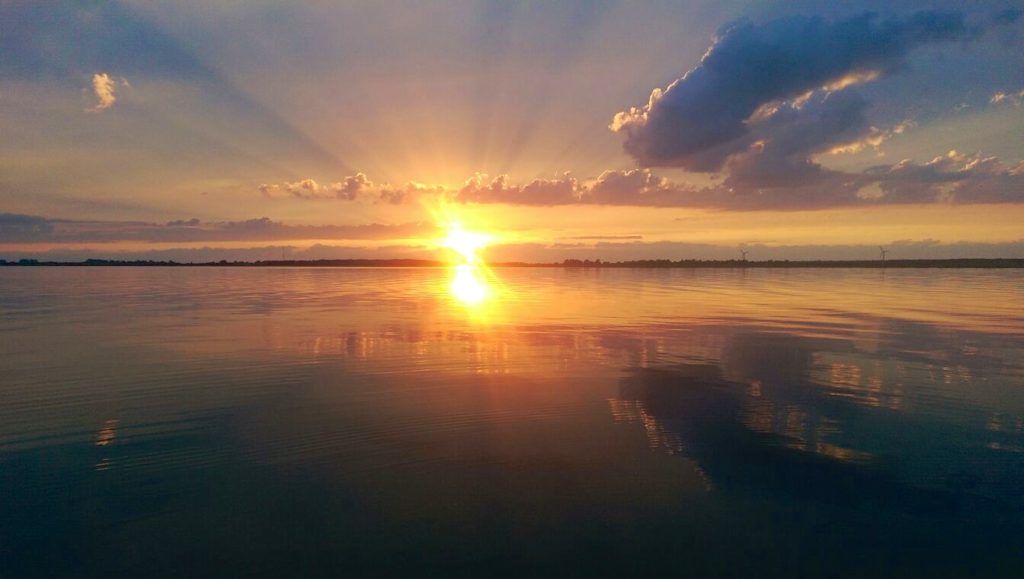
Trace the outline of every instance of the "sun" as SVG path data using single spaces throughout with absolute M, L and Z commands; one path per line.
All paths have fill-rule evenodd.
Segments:
M 484 252 L 490 246 L 498 242 L 499 236 L 490 232 L 485 233 L 481 223 L 463 212 L 463 208 L 441 200 L 424 206 L 441 232 L 432 244 L 434 248 L 445 252 L 451 275 L 447 293 L 456 302 L 467 307 L 475 318 L 483 316 L 492 310 L 495 299 L 499 294 L 505 295 L 506 291 L 484 259 Z M 472 227 L 465 227 L 467 217 L 472 223 Z
M 474 264 L 481 260 L 478 253 L 489 244 L 491 240 L 490 236 L 481 233 L 471 232 L 464 229 L 458 224 L 454 224 L 449 226 L 447 237 L 442 242 L 443 247 L 452 250 L 462 258 L 466 264 Z
M 458 222 L 449 222 L 446 237 L 438 244 L 454 254 L 453 274 L 449 288 L 451 295 L 462 304 L 473 307 L 478 306 L 493 294 L 488 280 L 489 272 L 480 252 L 493 240 L 490 235 L 466 230 Z

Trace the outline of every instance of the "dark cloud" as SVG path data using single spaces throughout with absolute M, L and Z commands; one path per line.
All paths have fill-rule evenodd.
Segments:
M 868 104 L 860 95 L 851 91 L 838 93 L 827 93 L 819 97 L 811 97 L 798 104 L 786 103 L 778 106 L 763 120 L 755 124 L 750 134 L 752 144 L 728 158 L 726 170 L 728 177 L 726 185 L 732 187 L 778 188 L 799 186 L 829 180 L 834 174 L 810 159 L 812 155 L 830 150 L 837 144 L 858 141 L 871 127 L 864 114 Z
M 49 239 L 53 234 L 55 221 L 36 216 L 0 213 L 0 240 L 29 242 Z
M 921 165 L 908 161 L 859 173 L 831 170 L 818 163 L 822 155 L 874 148 L 915 124 L 909 119 L 887 128 L 874 127 L 866 116 L 870 103 L 851 87 L 876 80 L 899 70 L 911 49 L 927 43 L 972 40 L 982 32 L 981 26 L 969 26 L 961 13 L 925 11 L 902 18 L 882 19 L 871 13 L 831 22 L 821 18 L 793 17 L 756 24 L 744 19 L 721 29 L 699 65 L 664 90 L 655 89 L 647 106 L 616 114 L 611 128 L 625 135 L 624 149 L 642 166 L 666 166 L 723 174 L 720 186 L 690 191 L 648 178 L 647 184 L 629 186 L 621 175 L 611 175 L 618 186 L 591 197 L 594 201 L 630 204 L 689 205 L 735 209 L 802 209 L 866 204 L 950 202 L 961 203 L 1024 202 L 1020 165 L 1009 167 L 994 158 L 968 158 L 955 153 Z M 1020 11 L 1007 11 L 992 18 L 996 24 L 1014 23 Z M 1008 100 L 1004 93 L 995 93 L 992 103 Z
M 297 240 L 374 240 L 397 239 L 436 235 L 436 226 L 422 223 L 346 225 L 291 225 L 263 218 L 240 221 L 201 222 L 197 219 L 171 221 L 164 224 L 120 221 L 86 221 L 51 219 L 43 217 L 14 214 L 0 214 L 0 243 L 75 243 L 132 241 L 160 243 Z
M 699 65 L 664 90 L 655 89 L 647 106 L 616 114 L 611 128 L 625 135 L 625 150 L 643 166 L 675 166 L 700 171 L 719 170 L 730 155 L 744 150 L 759 108 L 794 98 L 819 89 L 839 90 L 857 82 L 887 74 L 898 68 L 911 48 L 927 43 L 965 39 L 973 36 L 961 13 L 921 11 L 904 19 L 882 19 L 871 13 L 833 22 L 820 18 L 794 17 L 757 24 L 745 19 L 722 27 Z
M 893 203 L 923 203 L 941 201 L 964 204 L 977 203 L 1024 203 L 1024 161 L 1008 167 L 996 157 L 982 157 L 978 155 L 965 155 L 951 150 L 947 155 L 941 156 L 923 164 L 904 161 L 892 166 L 878 167 L 869 170 L 865 173 L 876 178 L 879 188 L 883 193 L 882 201 Z

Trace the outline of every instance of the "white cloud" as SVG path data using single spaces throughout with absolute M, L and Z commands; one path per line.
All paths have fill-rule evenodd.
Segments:
M 116 79 L 105 73 L 95 73 L 92 78 L 92 91 L 97 101 L 96 105 L 88 109 L 87 112 L 100 112 L 110 108 L 116 103 L 118 97 L 117 92 L 119 87 L 128 87 L 129 85 L 125 78 Z

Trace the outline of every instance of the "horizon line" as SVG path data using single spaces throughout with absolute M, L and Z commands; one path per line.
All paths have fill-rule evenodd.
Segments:
M 488 263 L 488 267 L 559 268 L 587 269 L 608 268 L 775 268 L 795 267 L 814 268 L 990 268 L 995 269 L 1024 268 L 1024 258 L 938 258 L 851 260 L 823 259 L 790 260 L 698 259 L 678 259 L 660 258 L 616 261 L 568 259 L 557 262 L 533 262 L 509 261 Z M 225 260 L 194 262 L 180 262 L 173 260 L 113 260 L 92 258 L 78 261 L 48 261 L 24 258 L 16 261 L 0 260 L 0 266 L 35 267 L 103 267 L 336 267 L 449 267 L 451 262 L 439 260 L 404 258 L 364 258 L 342 259 L 232 261 Z

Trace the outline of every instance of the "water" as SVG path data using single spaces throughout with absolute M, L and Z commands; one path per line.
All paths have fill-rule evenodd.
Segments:
M 0 281 L 0 576 L 564 575 L 659 574 L 688 575 L 1020 575 L 1024 558 L 1024 272 L 973 270 L 604 270 L 506 269 L 496 271 L 488 300 L 465 304 L 452 296 L 450 271 L 435 269 L 123 268 L 4 268 Z

